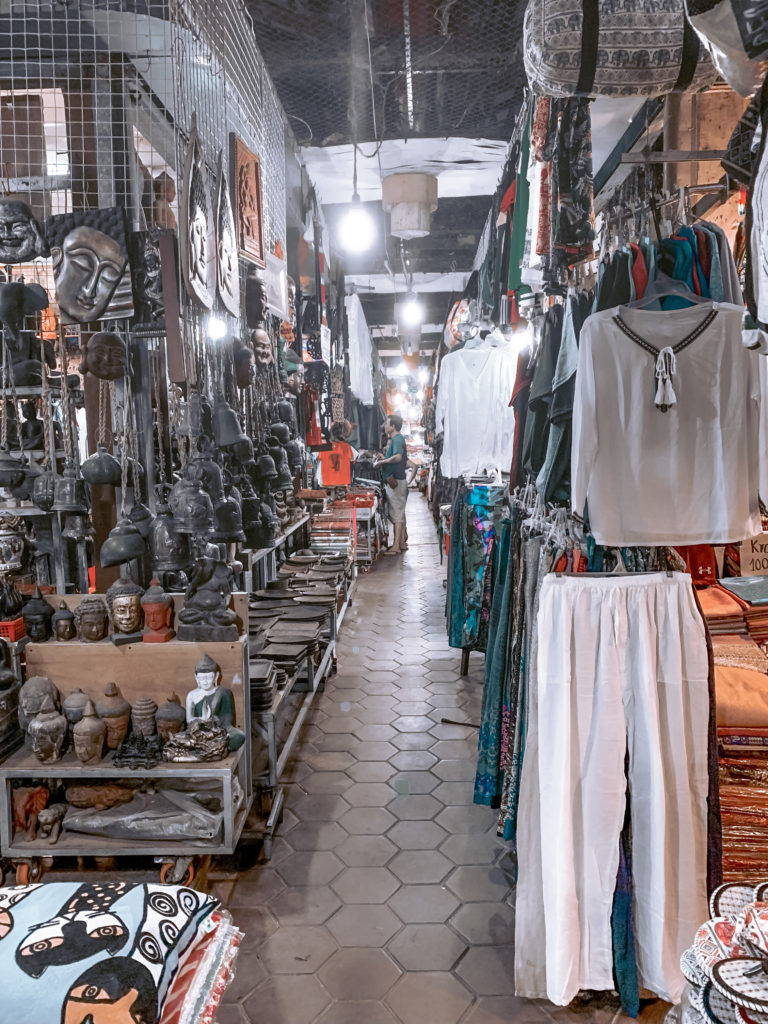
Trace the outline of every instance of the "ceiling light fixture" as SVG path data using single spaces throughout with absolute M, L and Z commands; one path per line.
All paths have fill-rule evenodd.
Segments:
M 404 326 L 413 327 L 419 326 L 423 323 L 424 313 L 424 309 L 415 292 L 410 291 L 406 296 L 405 300 L 400 307 L 400 320 Z
M 407 366 L 405 362 L 401 361 L 394 371 L 396 376 L 403 377 L 407 376 L 409 371 Z
M 429 372 L 426 368 L 422 367 L 419 371 L 418 377 L 421 384 L 424 385 L 426 384 L 429 378 Z
M 207 324 L 207 331 L 209 339 L 214 342 L 222 340 L 225 336 L 227 332 L 227 325 L 225 320 L 212 314 L 208 319 Z
M 376 235 L 376 229 L 373 219 L 362 203 L 357 188 L 357 143 L 353 147 L 353 193 L 350 207 L 343 217 L 339 226 L 340 244 L 347 252 L 356 253 L 361 253 L 370 249 L 374 242 Z

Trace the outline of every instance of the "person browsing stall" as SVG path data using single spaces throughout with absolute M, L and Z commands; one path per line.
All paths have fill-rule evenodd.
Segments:
M 403 421 L 399 414 L 390 414 L 387 419 L 385 431 L 389 441 L 384 457 L 379 463 L 382 469 L 382 479 L 385 485 L 389 508 L 389 517 L 394 527 L 394 537 L 392 546 L 384 553 L 388 555 L 396 555 L 406 550 L 405 535 L 405 510 L 408 493 L 407 480 L 407 453 L 405 440 L 401 433 Z

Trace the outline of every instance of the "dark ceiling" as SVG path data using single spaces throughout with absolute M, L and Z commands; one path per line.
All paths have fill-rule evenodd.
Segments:
M 526 0 L 245 0 L 253 18 L 257 40 L 296 138 L 303 147 L 326 147 L 379 141 L 419 138 L 439 140 L 456 137 L 509 141 L 523 97 L 522 26 Z M 431 275 L 470 272 L 491 202 L 489 194 L 440 199 L 429 236 L 405 244 L 411 272 Z M 381 223 L 379 243 L 369 254 L 347 258 L 345 270 L 351 275 L 399 273 L 397 292 L 405 291 L 399 240 L 388 235 L 381 203 L 368 203 Z M 359 293 L 369 325 L 395 329 L 395 295 L 368 292 L 361 286 Z M 450 308 L 456 279 L 422 295 L 426 324 L 441 324 Z M 332 239 L 344 206 L 324 207 Z M 440 335 L 422 336 L 422 350 L 437 345 Z M 437 146 L 434 150 L 450 164 L 450 148 Z M 379 344 L 390 351 L 398 343 L 389 338 Z
M 299 143 L 320 146 L 353 141 L 366 142 L 381 138 L 464 136 L 472 138 L 509 139 L 524 87 L 521 41 L 525 0 L 247 0 L 260 48 Z M 371 94 L 371 66 L 375 99 L 376 132 L 374 128 Z M 370 38 L 371 64 L 369 68 L 366 11 Z M 412 89 L 412 114 L 409 118 L 409 77 Z M 408 71 L 408 40 L 410 44 L 410 77 Z

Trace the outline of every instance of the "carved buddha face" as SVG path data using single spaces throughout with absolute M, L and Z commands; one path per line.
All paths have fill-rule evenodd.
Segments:
M 190 276 L 208 286 L 207 276 L 208 254 L 208 227 L 205 208 L 198 207 L 191 218 L 189 226 L 189 266 Z
M 64 641 L 72 640 L 76 636 L 76 631 L 74 617 L 59 617 L 55 623 L 55 633 L 57 640 Z
M 22 202 L 10 200 L 0 201 L 0 263 L 19 263 L 31 261 L 37 256 L 45 255 L 46 247 L 42 234 L 28 206 Z
M 117 241 L 98 229 L 82 226 L 72 230 L 65 238 L 61 248 L 56 247 L 52 249 L 57 296 L 61 309 L 76 321 L 86 323 L 95 321 L 104 316 L 123 276 L 127 263 L 127 257 Z
M 271 338 L 267 332 L 261 328 L 257 328 L 251 332 L 251 339 L 256 363 L 263 367 L 271 365 L 274 361 L 274 355 Z
M 116 631 L 123 633 L 135 633 L 141 628 L 141 612 L 140 595 L 124 594 L 114 597 L 112 604 L 112 617 Z
M 216 688 L 218 680 L 218 671 L 212 671 L 200 670 L 196 672 L 196 679 L 198 688 L 207 692 L 211 692 Z
M 107 621 L 106 610 L 102 611 L 94 608 L 85 610 L 82 614 L 80 620 L 80 627 L 79 631 L 80 639 L 89 642 L 98 642 L 106 636 L 107 630 Z
M 42 643 L 46 641 L 51 634 L 49 626 L 50 618 L 43 614 L 38 615 L 34 614 L 28 614 L 24 616 L 24 622 L 27 636 L 31 641 Z
M 104 380 L 117 380 L 125 375 L 126 359 L 126 348 L 120 337 L 113 333 L 107 332 L 98 332 L 88 339 L 80 368 L 81 372 L 90 372 L 94 377 Z
M 153 632 L 163 632 L 170 624 L 171 612 L 171 608 L 162 603 L 145 603 L 143 607 L 146 626 Z

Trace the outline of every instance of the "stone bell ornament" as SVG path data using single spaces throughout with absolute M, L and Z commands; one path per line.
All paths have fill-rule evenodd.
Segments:
M 192 557 L 190 551 L 188 534 L 177 531 L 176 523 L 166 500 L 161 499 L 157 507 L 157 513 L 151 525 L 147 540 L 153 571 L 157 573 L 182 571 L 189 565 Z
M 170 492 L 168 502 L 177 533 L 204 536 L 208 534 L 213 526 L 213 504 L 209 495 L 202 489 L 200 481 L 200 469 L 194 465 L 193 459 L 188 461 L 181 476 Z
M 137 528 L 123 515 L 112 530 L 102 546 L 99 554 L 101 566 L 104 568 L 125 563 L 144 556 L 147 550 L 146 542 Z
M 61 475 L 55 480 L 53 510 L 61 512 L 88 513 L 90 509 L 84 480 L 78 474 L 77 468 L 72 460 L 67 460 Z
M 213 409 L 213 433 L 216 444 L 221 447 L 228 447 L 238 444 L 246 438 L 235 411 L 226 401 L 223 395 L 219 392 L 216 396 Z
M 101 445 L 97 444 L 97 451 L 88 457 L 81 465 L 81 475 L 88 485 L 119 486 L 121 481 L 121 467 L 119 461 Z

